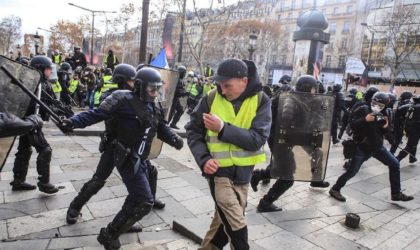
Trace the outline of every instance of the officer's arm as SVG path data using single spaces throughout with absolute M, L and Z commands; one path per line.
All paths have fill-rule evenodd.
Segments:
M 183 144 L 182 138 L 175 132 L 170 128 L 164 120 L 162 120 L 158 125 L 157 135 L 160 140 L 168 144 L 173 147 L 177 148 L 178 149 L 182 148 Z
M 269 136 L 270 129 L 272 120 L 271 109 L 271 102 L 264 93 L 264 100 L 262 100 L 259 108 L 258 108 L 256 116 L 253 120 L 250 129 L 240 128 L 228 123 L 225 123 L 223 130 L 219 133 L 218 138 L 222 141 L 235 145 L 243 149 L 250 151 L 256 151 L 260 149 L 266 142 Z
M 201 98 L 197 106 L 191 114 L 190 117 L 190 122 L 185 126 L 187 135 L 187 142 L 190 149 L 195 159 L 198 166 L 202 169 L 207 160 L 211 159 L 212 157 L 207 147 L 206 140 L 206 131 L 203 119 L 203 113 L 209 113 L 210 111 L 209 107 L 207 103 L 207 98 L 205 97 Z
M 124 97 L 121 92 L 116 91 L 106 98 L 100 105 L 97 109 L 92 110 L 83 112 L 77 115 L 70 118 L 74 128 L 83 128 L 111 118 L 112 118 L 113 114 L 119 107 Z
M 14 115 L 6 113 L 0 113 L 0 138 L 8 137 L 12 136 L 16 136 L 25 134 L 29 132 L 34 128 L 35 124 L 29 120 L 23 120 L 19 118 Z

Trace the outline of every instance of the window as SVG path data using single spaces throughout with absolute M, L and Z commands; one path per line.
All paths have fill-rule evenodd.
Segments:
M 278 14 L 277 19 L 279 22 L 281 20 L 281 16 L 282 15 Z
M 288 17 L 290 20 L 293 16 L 293 13 L 288 13 Z
M 333 14 L 338 14 L 339 8 L 340 7 L 334 7 L 333 12 Z
M 352 13 L 352 6 L 350 5 L 348 6 L 347 7 L 347 13 L 350 14 Z
M 341 42 L 341 47 L 342 49 L 346 49 L 347 47 L 347 38 L 344 38 Z
M 331 66 L 331 56 L 329 55 L 327 56 L 326 57 L 325 66 L 326 68 L 330 68 Z
M 330 32 L 331 34 L 335 34 L 336 30 L 336 22 L 332 22 L 330 26 Z
M 277 60 L 277 55 L 272 55 L 272 61 L 270 62 L 275 63 Z
M 330 42 L 328 46 L 331 50 L 332 49 L 334 48 L 334 42 Z
M 286 63 L 287 56 L 286 55 L 282 55 L 281 58 L 281 62 L 284 66 Z
M 345 21 L 343 25 L 342 33 L 349 33 L 350 31 L 350 23 L 349 21 Z
M 296 1 L 297 0 L 292 0 L 291 6 L 291 10 L 294 10 L 295 9 Z
M 339 57 L 338 64 L 338 68 L 344 68 L 345 66 L 346 56 L 344 55 L 340 55 Z

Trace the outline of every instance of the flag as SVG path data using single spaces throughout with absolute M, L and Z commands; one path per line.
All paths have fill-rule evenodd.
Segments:
M 360 82 L 359 81 L 360 86 L 366 87 L 368 83 L 368 77 L 369 67 L 366 66 L 361 77 Z
M 166 52 L 164 48 L 162 48 L 157 56 L 151 61 L 150 65 L 158 67 L 163 68 L 169 69 L 169 67 L 166 56 Z
M 316 61 L 313 65 L 314 69 L 313 71 L 313 75 L 315 79 L 320 80 L 319 78 L 320 72 L 320 68 L 319 70 L 318 64 Z

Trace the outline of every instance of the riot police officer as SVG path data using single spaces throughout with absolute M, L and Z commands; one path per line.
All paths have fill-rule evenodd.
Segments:
M 180 129 L 176 126 L 179 121 L 184 111 L 184 109 L 181 104 L 180 99 L 180 98 L 188 95 L 184 88 L 184 83 L 183 83 L 186 72 L 186 67 L 184 66 L 180 66 L 178 67 L 179 75 L 179 79 L 176 87 L 174 99 L 172 104 L 168 121 L 169 124 L 170 122 L 170 127 L 176 129 Z
M 16 116 L 12 114 L 0 112 L 0 138 L 15 136 L 23 135 L 37 129 L 41 128 L 43 124 L 42 118 L 38 115 L 30 115 L 22 119 L 21 119 Z
M 50 165 L 52 150 L 45 137 L 41 127 L 35 130 L 34 130 L 27 134 L 20 136 L 19 141 L 18 150 L 16 154 L 13 171 L 14 175 L 14 179 L 11 183 L 13 191 L 22 190 L 34 190 L 36 187 L 25 182 L 33 147 L 34 147 L 38 153 L 37 161 L 36 162 L 39 182 L 37 184 L 40 191 L 50 194 L 58 192 L 58 188 L 50 183 Z M 44 91 L 41 96 L 41 100 L 48 104 L 52 101 L 47 98 L 45 92 L 51 96 L 54 96 L 51 85 L 48 80 L 52 73 L 52 62 L 50 58 L 38 55 L 33 58 L 30 63 L 30 66 L 40 71 L 42 75 L 40 82 L 42 90 Z M 35 102 L 32 101 L 28 110 L 27 115 L 34 114 L 36 107 Z M 49 117 L 45 111 L 40 107 L 40 115 L 45 122 Z
M 180 150 L 183 145 L 182 139 L 168 127 L 163 118 L 163 111 L 158 102 L 159 91 L 163 84 L 160 73 L 153 68 L 145 67 L 137 72 L 135 78 L 135 91 L 125 90 L 117 90 L 105 99 L 97 109 L 81 113 L 64 122 L 63 127 L 70 132 L 74 128 L 83 128 L 101 121 L 116 118 L 117 126 L 115 138 L 111 144 L 114 157 L 114 164 L 118 170 L 128 191 L 128 195 L 122 207 L 113 220 L 106 228 L 102 228 L 97 239 L 106 249 L 119 249 L 121 245 L 119 241 L 119 236 L 135 223 L 149 213 L 153 207 L 154 199 L 148 178 L 149 172 L 146 162 L 151 146 L 151 142 L 157 133 L 158 138 Z
M 256 209 L 260 212 L 266 212 L 281 211 L 282 209 L 273 204 L 280 196 L 293 186 L 294 182 L 293 180 L 287 180 L 277 179 L 274 185 L 270 189 L 266 195 L 261 199 Z M 308 75 L 304 75 L 299 78 L 296 84 L 295 91 L 299 92 L 314 93 L 318 92 L 318 84 L 315 78 Z M 277 97 L 272 100 L 272 121 L 274 121 L 271 126 L 270 135 L 268 139 L 268 145 L 272 151 L 274 142 L 275 132 L 277 117 L 277 113 L 279 102 Z M 251 186 L 256 193 L 257 187 L 260 181 L 271 178 L 270 173 L 270 166 L 265 169 L 259 170 L 254 170 L 251 181 Z M 286 102 L 283 108 L 283 113 L 291 114 L 290 120 L 297 118 L 292 115 L 297 113 L 290 109 L 296 108 L 294 106 L 287 103 Z M 318 187 L 325 188 L 329 186 L 328 182 L 320 181 L 322 182 L 311 182 L 311 187 Z
M 391 146 L 390 151 L 391 153 L 395 154 L 396 151 L 398 147 L 401 143 L 403 136 L 405 117 L 408 105 L 413 95 L 411 92 L 407 91 L 403 91 L 400 95 L 399 101 L 398 101 L 396 110 L 393 128 L 395 129 L 393 130 L 394 136 L 394 141 Z
M 348 94 L 344 99 L 344 108 L 345 108 L 343 117 L 342 118 L 342 122 L 338 136 L 338 139 L 341 139 L 343 135 L 346 130 L 349 120 L 350 111 L 353 106 L 357 101 L 357 96 L 356 98 L 357 89 L 355 88 L 353 88 L 349 90 Z
M 420 137 L 420 95 L 413 98 L 414 103 L 409 105 L 407 108 L 405 120 L 405 128 L 404 128 L 408 138 L 407 143 L 405 149 L 400 151 L 397 157 L 398 160 L 400 161 L 406 157 L 410 152 L 409 162 L 412 163 L 416 162 L 417 160 L 415 156 L 416 155 L 417 147 Z
M 66 105 L 70 105 L 70 97 L 69 88 L 70 80 L 70 76 L 69 72 L 71 68 L 71 66 L 69 63 L 65 62 L 63 62 L 62 64 L 61 62 L 60 68 L 57 73 L 58 77 L 58 82 L 60 83 L 62 90 L 60 94 L 61 94 L 60 100 L 62 100 Z
M 344 100 L 343 94 L 341 93 L 342 85 L 340 84 L 334 84 L 332 89 L 332 93 L 335 97 L 334 113 L 333 114 L 331 132 L 332 140 L 333 144 L 337 144 L 339 141 L 337 137 L 337 133 L 339 122 L 340 124 L 341 116 L 341 111 L 345 111 Z
M 332 197 L 340 201 L 346 201 L 346 199 L 340 192 L 347 182 L 349 180 L 357 174 L 362 164 L 370 158 L 373 157 L 389 167 L 389 177 L 391 189 L 391 199 L 394 201 L 409 201 L 414 197 L 406 195 L 401 191 L 400 174 L 400 165 L 398 160 L 384 147 L 383 142 L 384 135 L 389 125 L 389 119 L 386 112 L 386 106 L 389 102 L 389 97 L 387 93 L 377 92 L 372 97 L 370 102 L 359 106 L 353 110 L 350 123 L 353 131 L 353 138 L 357 145 L 354 155 L 350 161 L 350 165 L 346 170 L 346 172 L 339 177 L 335 185 L 333 185 L 329 192 Z

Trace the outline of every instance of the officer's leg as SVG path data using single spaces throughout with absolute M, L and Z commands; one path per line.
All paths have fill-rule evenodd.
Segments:
M 394 134 L 395 140 L 390 149 L 390 151 L 392 154 L 396 154 L 395 153 L 398 147 L 401 143 L 403 135 L 403 131 L 400 129 L 395 129 L 395 133 Z
M 182 106 L 179 100 L 178 100 L 175 105 L 175 111 L 173 119 L 171 123 L 171 127 L 173 128 L 177 128 L 176 124 L 178 123 L 184 111 Z
M 130 161 L 118 169 L 118 170 L 128 191 L 128 195 L 122 208 L 117 214 L 112 221 L 106 228 L 102 228 L 97 239 L 107 249 L 117 249 L 120 247 L 119 236 L 126 231 L 135 223 L 141 219 L 150 212 L 153 206 L 153 197 L 147 177 L 147 166 L 142 162 L 137 172 L 134 172 L 134 164 Z
M 407 143 L 404 149 L 400 151 L 396 158 L 397 158 L 399 162 L 400 161 L 404 159 L 408 154 L 408 152 L 407 152 L 412 143 L 412 139 L 409 135 L 408 137 Z M 391 148 L 390 152 L 392 150 Z
M 335 118 L 332 123 L 331 133 L 333 144 L 336 144 L 340 141 L 337 138 L 338 121 L 338 120 L 339 119 Z
M 277 179 L 275 183 L 269 190 L 267 194 L 261 199 L 257 208 L 258 212 L 268 212 L 281 211 L 282 209 L 273 204 L 280 196 L 286 192 L 289 188 L 293 186 L 294 182 L 295 181 L 289 180 L 283 180 Z
M 373 154 L 373 158 L 374 157 L 385 165 L 387 165 L 389 169 L 389 177 L 391 189 L 391 196 L 392 200 L 397 201 L 408 201 L 413 199 L 413 197 L 412 196 L 408 196 L 404 194 L 401 192 L 400 171 L 400 165 L 398 160 L 383 146 Z
M 258 169 L 253 171 L 251 181 L 251 186 L 254 192 L 257 192 L 258 190 L 258 185 L 261 180 L 269 179 L 271 178 L 270 176 L 271 164 L 269 164 L 266 169 Z
M 342 120 L 342 127 L 341 125 L 339 133 L 338 135 L 338 139 L 341 139 L 348 124 L 348 112 L 345 112 Z
M 417 146 L 420 139 L 420 135 L 413 135 L 410 137 L 412 137 L 411 141 L 410 148 L 408 148 L 408 151 L 411 153 L 409 161 L 411 163 L 413 163 L 417 161 L 417 158 L 415 158 L 417 149 Z
M 246 250 L 249 249 L 248 240 L 248 232 L 244 214 L 244 210 L 245 210 L 248 185 L 234 185 L 232 181 L 225 177 L 214 177 L 209 180 L 210 191 L 215 202 L 218 216 L 214 218 L 210 229 L 207 233 L 200 249 L 221 249 L 227 244 L 226 237 L 230 240 L 233 249 L 242 249 Z M 220 219 L 221 223 L 219 227 L 217 227 L 218 221 Z M 222 224 L 224 228 L 220 228 Z
M 32 152 L 32 147 L 29 139 L 29 135 L 27 134 L 19 137 L 19 141 L 18 150 L 16 154 L 13 171 L 14 175 L 14 180 L 10 183 L 12 186 L 12 190 L 16 191 L 21 190 L 33 190 L 37 186 L 31 185 L 25 182 L 27 173 L 28 172 L 29 162 Z
M 55 193 L 59 191 L 57 187 L 56 187 L 50 183 L 50 165 L 52 153 L 52 149 L 46 140 L 43 133 L 42 128 L 33 133 L 34 142 L 34 146 L 38 153 L 37 162 L 36 161 L 38 176 L 39 174 L 38 181 L 39 179 L 38 186 L 39 190 L 46 193 L 50 194 Z
M 341 175 L 337 180 L 336 184 L 331 187 L 330 192 L 329 192 L 332 197 L 340 201 L 344 201 L 346 200 L 344 196 L 342 196 L 340 192 L 342 187 L 344 187 L 347 181 L 349 180 L 357 174 L 362 164 L 371 157 L 370 155 L 365 153 L 359 148 L 357 148 L 354 157 L 351 159 L 350 164 L 351 164 L 344 174 Z
M 70 205 L 67 211 L 67 218 L 66 216 L 67 223 L 72 224 L 76 223 L 81 211 L 82 207 L 88 202 L 90 198 L 98 192 L 104 185 L 106 180 L 111 174 L 114 167 L 114 162 L 113 151 L 111 147 L 107 147 L 101 155 L 96 171 L 92 178 L 87 182 L 83 186 L 78 194 L 73 200 Z
M 158 172 L 157 168 L 153 165 L 152 165 L 150 161 L 146 161 L 146 163 L 148 167 L 148 173 L 150 188 L 154 199 L 154 203 L 153 208 L 158 209 L 162 209 L 165 207 L 165 203 L 157 199 L 156 198 L 157 182 L 158 176 Z

